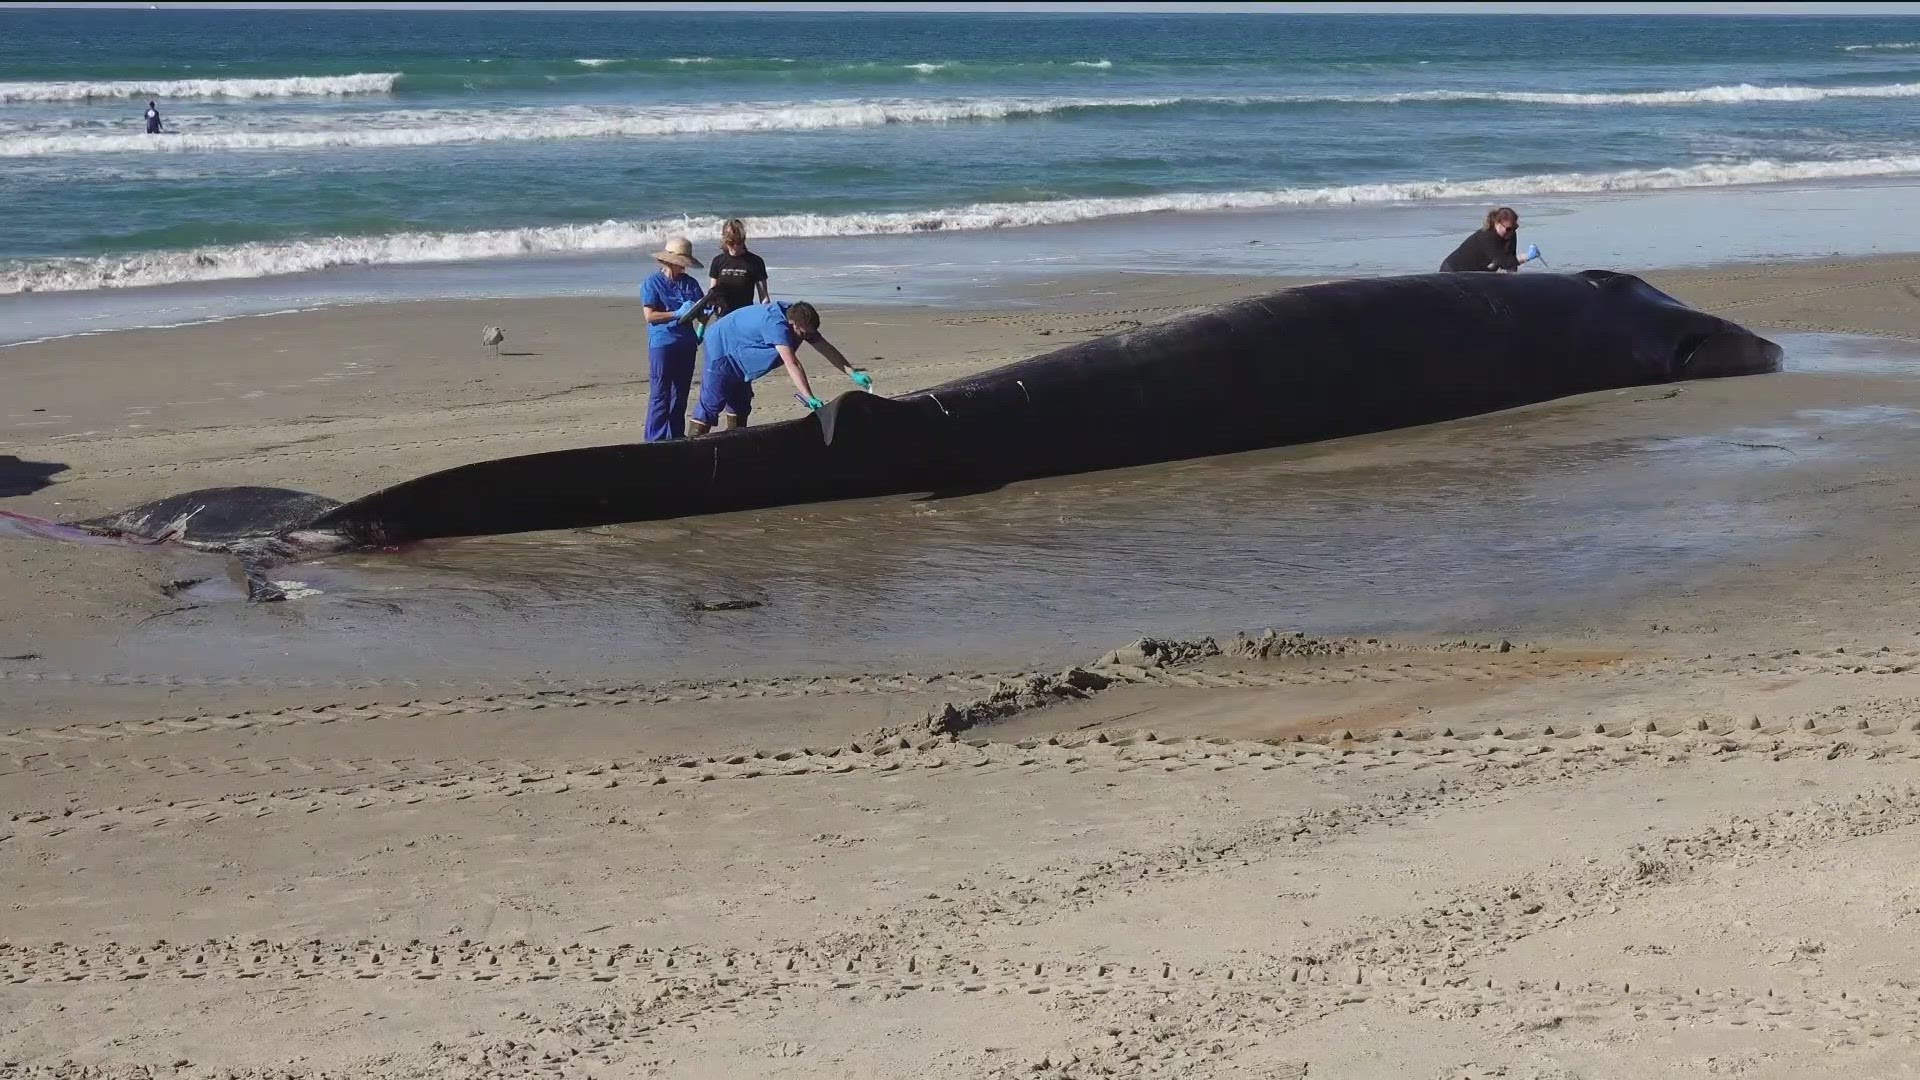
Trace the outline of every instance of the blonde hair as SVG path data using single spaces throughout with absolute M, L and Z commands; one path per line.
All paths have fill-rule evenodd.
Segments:
M 720 239 L 723 244 L 732 243 L 745 244 L 746 232 L 743 221 L 737 218 L 727 220 L 720 228 Z
M 1490 231 L 1497 224 L 1502 222 L 1517 223 L 1518 217 L 1516 211 L 1509 207 L 1499 207 L 1488 212 L 1485 219 L 1485 228 Z

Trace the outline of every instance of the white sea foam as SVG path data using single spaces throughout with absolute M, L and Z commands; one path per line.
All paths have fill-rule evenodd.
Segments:
M 1853 98 L 1901 98 L 1920 97 L 1920 83 L 1839 86 L 1760 86 L 1744 84 L 1675 90 L 1617 92 L 1607 93 L 1431 91 L 1331 99 L 1373 103 L 1436 101 L 1477 101 L 1574 106 L 1645 106 L 1738 104 L 1772 102 L 1801 102 Z
M 1411 103 L 1483 101 L 1580 107 L 1737 104 L 1755 102 L 1799 102 L 1838 98 L 1920 98 L 1920 82 L 1860 86 L 1719 86 L 1685 90 L 1608 93 L 1492 92 L 1437 90 L 1381 95 L 1091 98 L 1085 97 L 847 100 L 784 103 L 774 102 L 622 109 L 581 107 L 487 111 L 444 110 L 374 113 L 299 120 L 313 126 L 286 128 L 285 122 L 247 118 L 248 128 L 180 124 L 182 131 L 157 138 L 134 132 L 0 135 L 0 157 L 157 152 L 398 147 L 494 142 L 741 133 L 1016 119 L 1081 110 L 1154 108 L 1200 105 L 1239 107 L 1333 103 L 1394 105 Z
M 309 76 L 263 79 L 209 79 L 41 82 L 0 82 L 0 103 L 59 102 L 131 98 L 258 98 L 353 95 L 391 92 L 401 73 L 362 73 L 339 76 Z
M 925 211 L 827 215 L 797 214 L 748 219 L 749 233 L 757 238 L 908 234 L 1060 224 L 1133 214 L 1397 203 L 1458 199 L 1503 199 L 1535 194 L 1625 192 L 1920 174 L 1920 155 L 1848 160 L 1777 162 L 1767 160 L 1602 173 L 1562 173 L 1461 181 L 1446 180 L 1010 203 L 985 203 Z M 65 291 L 274 276 L 348 266 L 416 264 L 546 254 L 646 249 L 670 235 L 685 234 L 709 242 L 717 233 L 720 217 L 652 221 L 606 221 L 597 224 L 452 233 L 410 233 L 217 246 L 131 255 L 22 261 L 0 264 L 0 295 L 36 291 Z
M 305 129 L 190 129 L 156 138 L 141 133 L 28 135 L 0 138 L 0 158 L 109 153 L 396 147 L 492 142 L 810 130 L 1003 119 L 1054 113 L 1072 109 L 1128 106 L 1154 107 L 1177 102 L 1173 97 L 1123 100 L 1043 98 L 1031 99 L 828 101 L 797 104 L 764 103 L 624 109 L 571 107 L 485 113 L 453 110 L 383 113 L 311 121 L 317 126 Z
M 923 74 L 930 74 L 951 67 L 951 63 L 941 62 L 921 62 L 902 65 L 905 69 L 914 71 Z
M 574 60 L 574 63 L 591 68 L 595 68 L 620 62 L 614 59 L 598 58 L 579 58 Z
M 701 64 L 714 63 L 714 58 L 707 56 L 698 56 L 694 57 L 669 57 L 667 62 L 678 65 Z
M 1851 52 L 1868 51 L 1905 51 L 1920 50 L 1920 42 L 1887 42 L 1883 43 L 1874 43 L 1852 44 L 1837 46 L 1842 50 Z
M 1238 107 L 1283 105 L 1490 102 L 1578 107 L 1625 106 L 1729 105 L 1765 102 L 1805 102 L 1839 98 L 1888 99 L 1920 97 L 1920 82 L 1847 86 L 1719 86 L 1682 90 L 1602 93 L 1431 90 L 1379 95 L 1279 95 L 1111 98 L 1060 97 L 1026 98 L 840 100 L 787 103 L 773 102 L 626 109 L 572 107 L 494 111 L 437 110 L 431 113 L 393 112 L 299 119 L 309 127 L 286 127 L 286 121 L 247 118 L 248 128 L 219 127 L 239 122 L 229 118 L 202 125 L 177 124 L 182 130 L 157 138 L 135 133 L 0 135 L 0 157 L 147 152 L 400 147 L 471 143 L 810 130 L 1011 119 L 1081 110 L 1154 108 L 1203 105 Z M 392 79 L 398 76 L 355 76 L 342 78 Z
M 1070 66 L 1082 68 L 1101 69 L 1101 70 L 1110 69 L 1114 66 L 1111 60 L 1101 59 L 1096 61 L 1073 61 Z

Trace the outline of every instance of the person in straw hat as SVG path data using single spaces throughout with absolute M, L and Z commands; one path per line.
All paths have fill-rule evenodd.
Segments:
M 694 255 L 689 239 L 675 236 L 652 256 L 660 268 L 644 280 L 640 291 L 649 340 L 649 396 L 644 439 L 649 442 L 685 437 L 685 421 L 699 337 L 691 320 L 683 324 L 679 318 L 703 298 L 704 292 L 697 280 L 686 271 L 704 266 Z

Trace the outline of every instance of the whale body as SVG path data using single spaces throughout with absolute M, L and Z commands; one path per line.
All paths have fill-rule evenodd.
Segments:
M 1779 371 L 1782 348 L 1725 319 L 1695 310 L 1630 274 L 1592 270 L 1574 274 L 1445 273 L 1330 282 L 1233 302 L 1058 350 L 895 399 L 851 391 L 806 417 L 681 440 L 565 450 L 472 463 L 413 479 L 345 503 L 283 489 L 227 488 L 188 493 L 80 524 L 147 535 L 164 524 L 171 539 L 222 549 L 270 538 L 272 546 L 381 546 L 428 539 L 583 527 L 887 494 L 972 489 L 1019 480 L 1304 443 L 1443 421 L 1594 391 L 1674 381 Z

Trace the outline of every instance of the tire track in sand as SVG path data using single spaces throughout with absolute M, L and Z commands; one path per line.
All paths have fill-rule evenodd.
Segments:
M 503 1068 L 618 1064 L 624 1044 L 704 1029 L 712 1016 L 754 1000 L 803 993 L 904 994 L 926 992 L 1025 994 L 1098 1018 L 1115 1017 L 1109 1038 L 1036 1068 L 1067 1077 L 1077 1065 L 1122 1067 L 1136 1075 L 1192 1075 L 1198 1042 L 1223 1046 L 1223 1067 L 1256 1041 L 1358 1003 L 1377 1001 L 1443 1019 L 1473 1018 L 1490 1009 L 1537 1017 L 1572 1008 L 1609 1008 L 1644 1021 L 1808 1026 L 1869 1037 L 1913 1015 L 1918 995 L 1888 988 L 1799 999 L 1737 991 L 1594 989 L 1569 972 L 1548 992 L 1543 983 L 1498 986 L 1470 974 L 1471 965 L 1524 938 L 1685 881 L 1716 865 L 1782 856 L 1920 824 L 1920 795 L 1910 786 L 1830 799 L 1640 844 L 1611 866 L 1471 890 L 1421 913 L 1375 923 L 1315 949 L 1307 964 L 1262 960 L 1243 968 L 1155 969 L 1027 957 L 973 956 L 910 935 L 933 928 L 933 917 L 898 919 L 885 935 L 837 936 L 818 946 L 761 952 L 445 942 L 404 944 L 231 941 L 192 945 L 0 946 L 0 980 L 13 986 L 180 980 L 344 980 L 609 983 L 639 989 L 631 1003 L 544 1029 L 545 1042 L 495 1039 L 461 1052 L 458 1065 L 476 1053 Z M 1439 798 L 1453 804 L 1497 788 L 1555 752 L 1532 752 L 1548 739 L 1574 744 L 1596 768 L 1653 757 L 1606 752 L 1637 744 L 1716 755 L 1749 752 L 1773 760 L 1854 745 L 1827 741 L 1856 727 L 1805 737 L 1804 727 L 1776 733 L 1695 736 L 1649 732 L 1484 737 L 1497 756 L 1503 739 L 1526 749 L 1510 762 L 1462 758 L 1469 776 Z M 1266 833 L 1278 843 L 1324 840 L 1388 818 L 1341 809 L 1302 815 Z M 937 928 L 949 942 L 954 924 L 999 922 L 998 911 L 940 912 Z M 1156 857 L 1165 869 L 1244 867 L 1170 851 Z M 1323 767 L 1351 767 L 1352 748 L 1326 744 Z M 1085 895 L 1078 886 L 1023 902 L 1059 909 L 1062 898 Z M 1149 865 L 1139 875 L 1095 871 L 1112 881 L 1159 877 Z M 1213 743 L 1202 755 L 1227 757 L 1243 747 Z M 574 1026 L 585 1034 L 577 1042 L 552 1042 Z M 1138 1022 L 1144 1006 L 1152 1007 L 1152 1023 Z
M 606 984 L 622 998 L 527 1020 L 526 1038 L 483 1037 L 439 1052 L 430 1076 L 480 1065 L 493 1075 L 619 1067 L 630 1047 L 701 1036 L 715 1016 L 760 1000 L 774 1006 L 800 995 L 992 994 L 1024 996 L 1109 1032 L 1086 1046 L 1007 1066 L 1026 1075 L 1246 1075 L 1234 1061 L 1266 1040 L 1352 1006 L 1374 1003 L 1439 1020 L 1549 1026 L 1568 1014 L 1603 1012 L 1638 1023 L 1804 1030 L 1826 1038 L 1869 1038 L 1920 1029 L 1920 992 L 1897 986 L 1772 990 L 1597 985 L 1576 971 L 1511 984 L 1488 980 L 1466 969 L 1514 941 L 1691 879 L 1716 865 L 1772 859 L 1920 824 L 1920 793 L 1907 786 L 1824 800 L 1638 844 L 1612 866 L 1474 890 L 1438 907 L 1368 926 L 1303 963 L 1267 960 L 1197 968 L 994 955 L 908 942 L 859 942 L 763 951 L 410 942 L 405 945 L 243 942 L 194 945 L 98 946 L 0 950 L 0 978 L 24 985 L 162 979 L 439 981 Z
M 148 776 L 190 778 L 204 791 L 206 779 L 224 777 L 246 788 L 224 794 L 155 799 L 109 807 L 67 802 L 57 807 L 8 809 L 0 842 L 13 837 L 78 840 L 109 833 L 167 827 L 175 829 L 321 812 L 341 812 L 627 788 L 629 794 L 659 786 L 921 772 L 977 773 L 1058 771 L 1114 777 L 1141 770 L 1212 777 L 1230 773 L 1254 783 L 1264 774 L 1405 775 L 1435 768 L 1564 772 L 1686 759 L 1791 758 L 1852 756 L 1906 760 L 1920 758 L 1920 733 L 1914 725 L 1869 728 L 1866 721 L 1817 728 L 1811 718 L 1782 727 L 1704 730 L 1698 725 L 1640 726 L 1586 733 L 1495 729 L 1486 735 L 1399 729 L 1357 741 L 1350 732 L 1275 742 L 1200 738 L 1160 738 L 1151 732 L 1054 737 L 1010 743 L 940 737 L 859 741 L 818 751 L 807 748 L 638 761 L 610 759 L 552 765 L 502 760 L 282 757 L 184 758 L 177 756 L 74 761 L 14 753 L 1 760 L 0 776 L 81 773 L 93 780 Z M 1215 860 L 1275 836 L 1217 847 Z M 1334 809 L 1323 820 L 1351 825 L 1362 819 Z M 1293 822 L 1283 830 L 1294 843 L 1307 827 Z M 258 788 L 250 785 L 288 779 L 310 783 Z M 1515 773 L 1499 787 L 1533 780 Z
M 1920 825 L 1920 791 L 1909 785 L 1821 800 L 1632 846 L 1621 863 L 1580 872 L 1536 875 L 1459 894 L 1451 902 L 1408 916 L 1372 922 L 1320 948 L 1311 968 L 1330 982 L 1352 988 L 1340 1007 L 1386 996 L 1361 992 L 1373 972 L 1378 983 L 1420 986 L 1398 996 L 1401 1007 L 1439 1020 L 1472 1019 L 1491 1009 L 1514 1014 L 1520 1023 L 1550 1026 L 1576 1008 L 1608 1008 L 1639 1021 L 1797 1027 L 1833 1037 L 1920 1033 L 1920 990 L 1896 984 L 1800 995 L 1740 990 L 1634 988 L 1629 984 L 1597 990 L 1574 971 L 1545 991 L 1545 980 L 1506 985 L 1471 973 L 1471 966 L 1536 933 L 1573 923 L 1687 881 L 1719 866 L 1767 861 Z M 1223 1032 L 1247 1031 L 1224 1052 L 1253 1050 L 1260 1041 L 1318 1018 L 1317 1014 L 1279 1013 L 1245 995 L 1195 995 L 1155 1002 L 1155 1016 L 1165 1026 L 1129 1051 L 1136 1056 L 1158 1051 L 1164 1064 L 1193 1059 L 1196 1048 L 1220 1045 Z M 1436 993 L 1435 986 L 1466 993 Z
M 1757 995 L 1739 990 L 1605 987 L 1525 984 L 1508 989 L 1465 984 L 1404 985 L 1385 975 L 1348 985 L 1287 986 L 1252 982 L 1230 969 L 1167 972 L 1127 970 L 1098 975 L 1087 965 L 1042 964 L 1039 976 L 1025 962 L 935 959 L 898 974 L 800 971 L 769 978 L 762 996 L 773 1003 L 802 992 L 841 993 L 866 999 L 925 994 L 929 1008 L 959 994 L 1028 995 L 1041 1002 L 1108 997 L 1174 1005 L 1190 995 L 1208 994 L 1234 1001 L 1250 1023 L 1270 1017 L 1310 1021 L 1369 1001 L 1440 1021 L 1495 1022 L 1524 1031 L 1556 1027 L 1567 1017 L 1628 1021 L 1647 1028 L 1720 1027 L 1759 1032 L 1795 1031 L 1832 1041 L 1878 1038 L 1910 1031 L 1920 1020 L 1913 995 L 1895 990 L 1794 990 Z M 203 1069 L 166 1061 L 106 1065 L 73 1061 L 30 1065 L 0 1063 L 0 1076 L 13 1080 L 153 1080 L 158 1077 L 217 1076 L 227 1080 L 358 1080 L 371 1076 L 456 1077 L 592 1076 L 626 1065 L 629 1049 L 670 1050 L 675 1036 L 697 1041 L 704 1012 L 675 1008 L 698 1000 L 680 984 L 663 984 L 651 995 L 605 1005 L 563 1010 L 551 1018 L 525 1017 L 521 1033 L 470 1038 L 463 1046 L 439 1046 L 417 1065 L 391 1059 L 347 1070 L 320 1070 L 297 1066 Z M 1130 1017 L 1108 1027 L 1114 1033 L 1095 1043 L 984 1068 L 975 1075 L 1041 1077 L 1057 1080 L 1115 1076 L 1250 1077 L 1260 1080 L 1297 1080 L 1311 1075 L 1311 1062 L 1242 1064 L 1221 1048 L 1222 1061 L 1193 1055 L 1179 1023 Z
M 1907 674 L 1920 664 L 1920 653 L 1885 648 L 1849 652 L 1846 648 L 1684 659 L 1574 661 L 1550 653 L 1489 655 L 1490 646 L 1394 649 L 1410 653 L 1433 651 L 1435 656 L 1391 656 L 1379 662 L 1303 668 L 1201 667 L 1200 663 L 1221 651 L 1209 640 L 1171 645 L 1212 648 L 1190 661 L 1151 663 L 1105 660 L 1054 675 L 1028 673 L 1010 676 L 987 673 L 901 674 L 729 681 L 716 683 L 619 684 L 595 686 L 548 685 L 471 695 L 313 705 L 88 724 L 19 728 L 0 733 L 0 749 L 42 743 L 68 743 L 184 733 L 354 721 L 403 721 L 421 717 L 597 705 L 619 707 L 736 699 L 853 694 L 986 692 L 994 716 L 1012 715 L 999 706 L 1022 701 L 1021 710 L 1052 698 L 1081 696 L 1117 685 L 1190 689 L 1251 689 L 1487 681 L 1570 677 L 1631 679 L 1739 675 Z M 57 682 L 63 673 L 15 672 L 0 677 Z M 970 705 L 962 705 L 932 729 L 966 718 Z M 154 685 L 205 685 L 160 675 Z M 1452 652 L 1479 652 L 1478 661 L 1463 661 L 1446 655 Z M 147 685 L 133 676 L 101 685 Z

